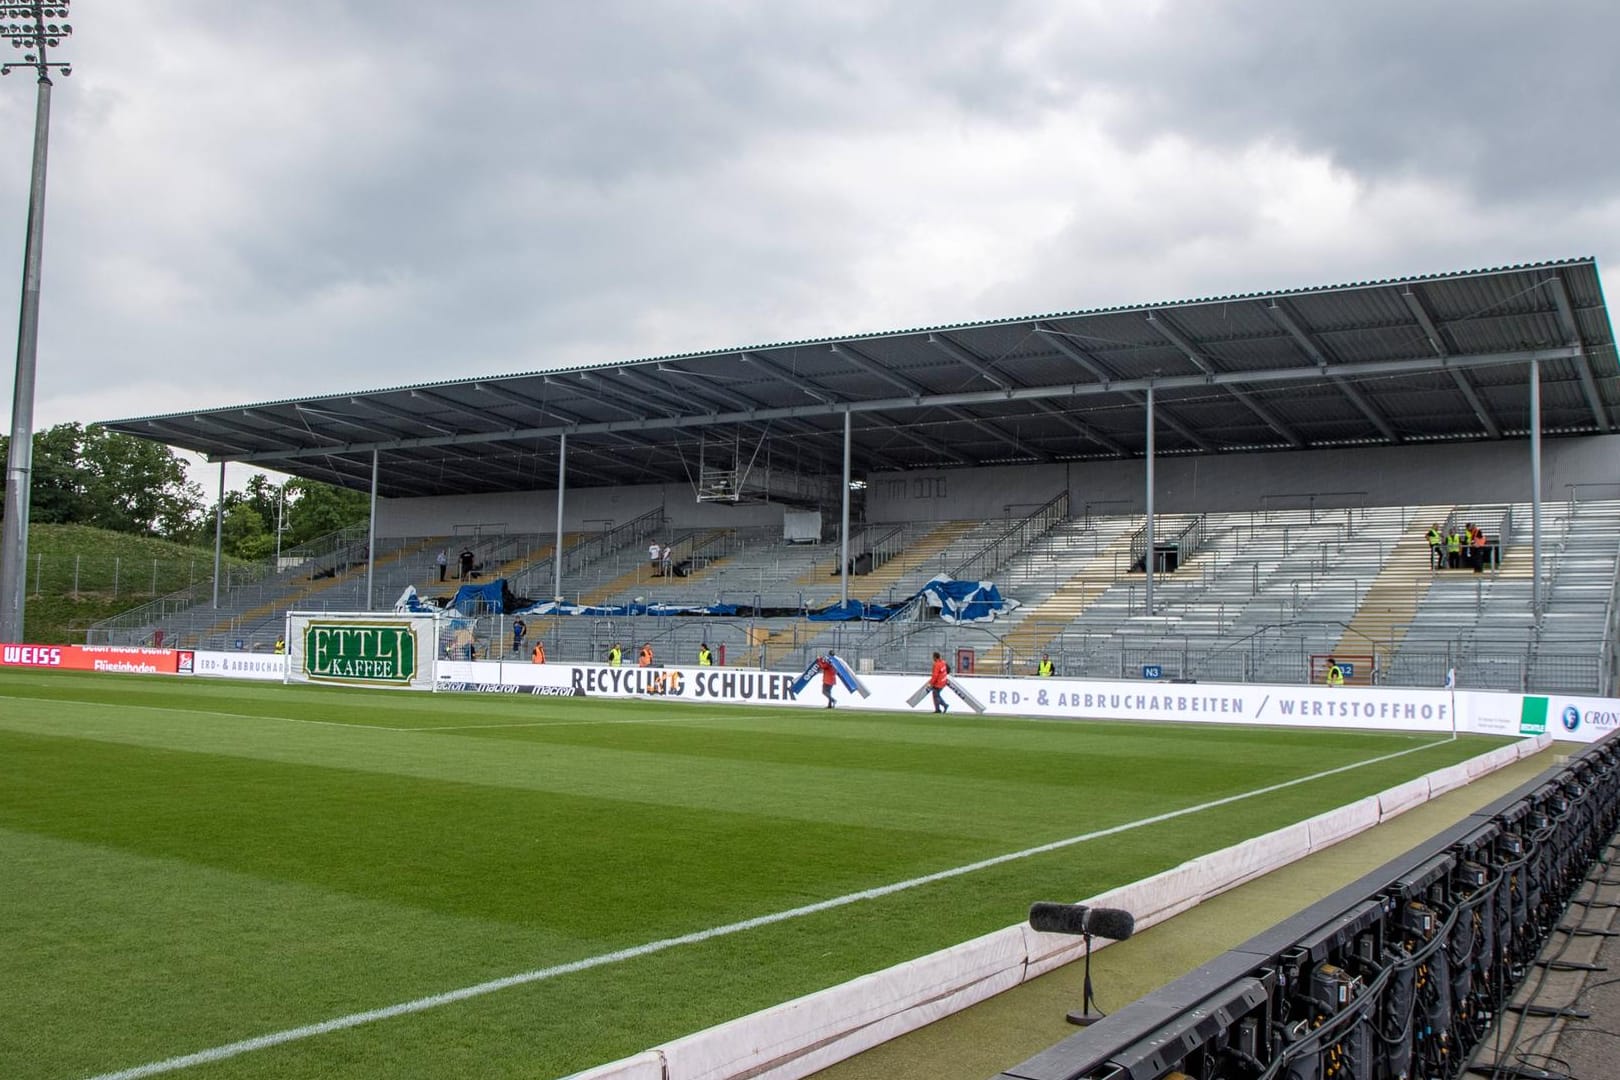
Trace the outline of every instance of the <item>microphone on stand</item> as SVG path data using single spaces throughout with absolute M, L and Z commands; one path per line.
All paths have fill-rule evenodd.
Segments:
M 1095 1006 L 1090 968 L 1093 936 L 1121 942 L 1131 937 L 1135 927 L 1134 916 L 1121 909 L 1091 908 L 1084 905 L 1037 902 L 1030 907 L 1029 922 L 1033 929 L 1041 932 L 1080 935 L 1086 942 L 1082 1010 L 1066 1014 L 1068 1021 L 1078 1026 L 1085 1026 L 1096 1022 L 1105 1016 Z

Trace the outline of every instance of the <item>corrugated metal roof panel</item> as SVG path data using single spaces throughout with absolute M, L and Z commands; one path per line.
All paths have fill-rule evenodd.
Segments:
M 1435 355 L 1408 292 L 1435 321 L 1447 352 L 1483 356 L 1565 341 L 1553 281 L 1564 281 L 1601 399 L 1612 406 L 1620 394 L 1612 336 L 1594 264 L 1588 259 L 1517 267 L 1097 310 L 705 352 L 299 399 L 114 422 L 114 427 L 224 457 L 259 455 L 266 464 L 302 448 L 326 448 L 303 471 L 334 470 L 355 485 L 369 477 L 369 446 L 384 445 L 417 490 L 435 490 L 431 462 L 440 460 L 445 478 L 467 471 L 455 459 L 484 456 L 502 484 L 533 473 L 564 424 L 624 423 L 635 429 L 571 437 L 571 455 L 601 456 L 599 476 L 679 475 L 678 445 L 696 434 L 645 425 L 661 422 L 708 423 L 713 414 L 788 409 L 794 417 L 728 426 L 836 457 L 842 423 L 836 404 L 901 399 L 917 394 L 974 393 L 974 403 L 944 407 L 897 404 L 866 420 L 897 432 L 895 459 L 938 458 L 944 442 L 967 460 L 1004 460 L 1010 454 L 1067 452 L 1082 436 L 1049 412 L 1075 401 L 1073 417 L 1133 452 L 1140 444 L 1141 396 L 1115 392 L 1052 400 L 1047 407 L 993 398 L 999 388 L 1092 386 L 1097 378 L 1136 379 L 1188 376 L 1205 367 L 1230 372 L 1307 374 L 1317 349 L 1331 365 L 1414 360 Z M 1428 437 L 1476 437 L 1480 424 L 1449 373 L 1357 380 L 1381 417 L 1400 434 L 1415 428 Z M 1338 388 L 1312 376 L 1286 387 L 1257 381 L 1247 391 L 1309 444 L 1381 441 L 1378 425 Z M 1214 447 L 1278 445 L 1280 437 L 1223 386 L 1159 391 L 1168 415 Z M 1578 361 L 1549 360 L 1543 364 L 1550 415 L 1559 423 L 1594 423 Z M 1509 412 L 1524 400 L 1524 364 L 1471 368 L 1467 377 Z M 481 435 L 488 441 L 452 450 L 431 444 Z M 1185 448 L 1186 438 L 1161 429 L 1167 447 Z M 933 445 L 905 435 L 905 429 L 935 432 Z M 465 478 L 443 482 L 446 490 L 465 490 Z

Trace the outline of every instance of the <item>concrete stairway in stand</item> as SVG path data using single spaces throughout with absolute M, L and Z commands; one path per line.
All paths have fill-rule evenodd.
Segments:
M 924 535 L 870 574 L 849 578 L 849 593 L 852 598 L 868 601 L 881 596 L 913 575 L 920 568 L 937 557 L 978 523 L 971 521 L 955 521 L 942 524 Z
M 280 612 L 297 610 L 299 603 L 311 597 L 363 578 L 367 571 L 367 563 L 362 560 L 330 578 L 311 580 L 299 588 L 249 609 L 234 618 L 237 623 L 249 624 L 269 618 Z M 436 543 L 436 538 L 427 538 L 376 558 L 371 565 L 372 573 L 424 552 Z M 227 620 L 208 627 L 204 635 L 216 635 L 231 630 L 232 620 Z
M 1045 599 L 1027 612 L 978 662 L 982 670 L 996 672 L 1003 670 L 1007 655 L 1020 659 L 1037 656 L 1112 585 L 1128 576 L 1133 538 L 1133 531 L 1127 529 Z
M 1420 512 L 1396 542 L 1379 573 L 1373 580 L 1335 648 L 1335 656 L 1374 656 L 1380 666 L 1388 662 L 1398 649 L 1434 579 L 1427 533 L 1431 520 L 1444 520 L 1450 508 L 1438 507 Z M 1372 682 L 1372 671 L 1363 674 L 1358 668 L 1352 682 L 1367 684 Z
M 608 604 L 621 595 L 636 590 L 639 586 L 663 583 L 670 580 L 654 573 L 650 561 L 638 562 L 632 569 L 605 583 L 590 590 L 582 595 L 579 602 L 586 605 Z M 695 536 L 687 547 L 689 551 L 699 550 L 730 530 L 714 529 L 705 534 Z M 683 581 L 688 583 L 701 579 L 721 560 L 716 559 L 692 570 Z

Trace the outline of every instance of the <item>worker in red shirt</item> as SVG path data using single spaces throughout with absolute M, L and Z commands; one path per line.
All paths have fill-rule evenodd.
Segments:
M 834 655 L 833 651 L 829 650 L 826 656 L 817 658 L 816 662 L 821 673 L 823 688 L 823 693 L 827 701 L 826 708 L 834 708 L 833 688 L 837 681 L 837 672 L 831 661 Z
M 949 675 L 949 668 L 939 653 L 935 652 L 933 656 L 932 670 L 929 682 L 933 698 L 935 713 L 948 713 L 948 705 L 943 698 L 943 689 L 946 687 Z

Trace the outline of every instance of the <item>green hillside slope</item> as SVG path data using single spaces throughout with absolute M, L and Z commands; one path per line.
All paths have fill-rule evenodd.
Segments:
M 24 637 L 32 643 L 83 643 L 85 631 L 92 623 L 213 578 L 213 550 L 192 547 L 156 538 L 116 532 L 80 525 L 32 525 L 29 530 Z M 240 560 L 226 559 L 227 572 L 248 565 Z

